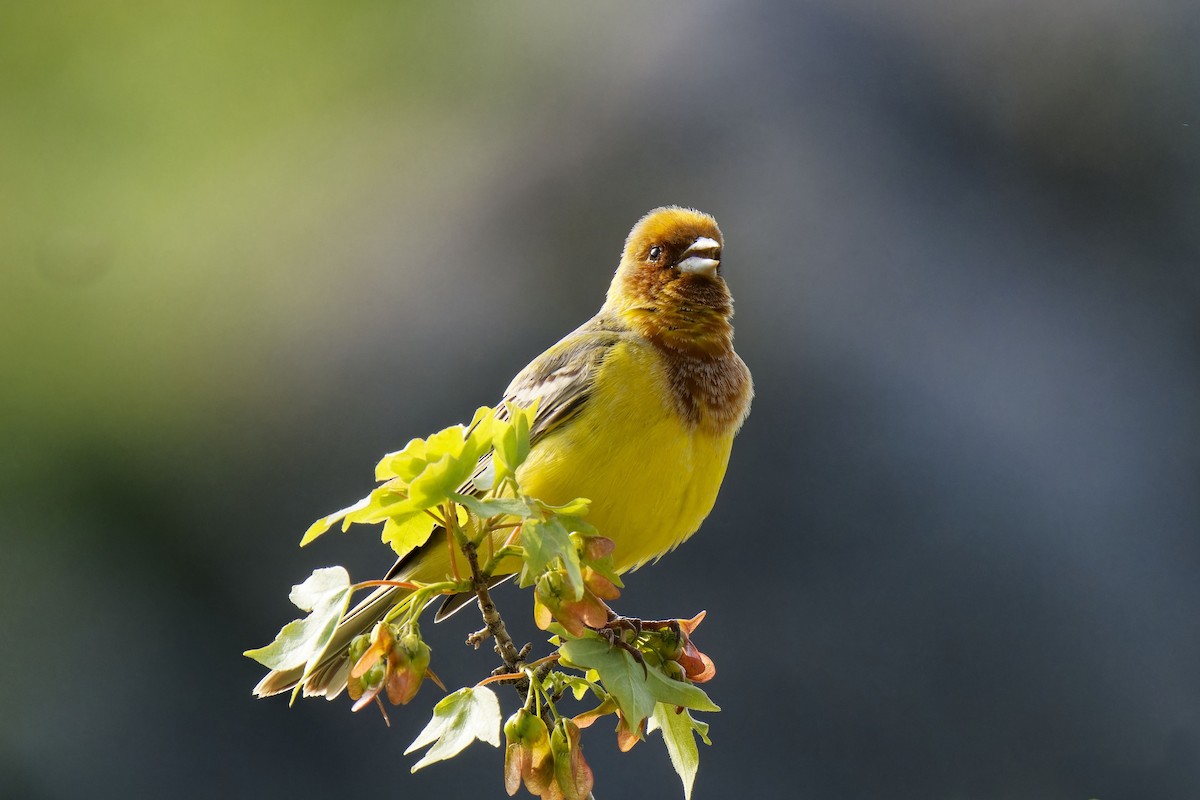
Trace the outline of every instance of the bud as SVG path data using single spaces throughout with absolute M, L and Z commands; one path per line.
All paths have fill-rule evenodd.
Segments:
M 348 659 L 351 664 L 357 663 L 369 646 L 369 636 L 364 633 L 352 639 L 348 649 Z M 357 700 L 361 697 L 363 690 L 360 678 L 349 674 L 347 682 L 348 693 L 352 700 Z
M 681 630 L 670 627 L 666 627 L 656 633 L 651 640 L 655 651 L 666 661 L 675 661 L 683 655 L 686 636 Z
M 419 630 L 414 623 L 404 635 L 395 641 L 387 659 L 387 693 L 389 701 L 394 705 L 408 704 L 416 694 L 427 673 L 432 651 L 420 637 Z
M 581 636 L 587 628 L 598 628 L 608 621 L 609 609 L 598 597 L 585 587 L 579 599 L 575 600 L 565 569 L 549 570 L 538 579 L 535 589 L 535 621 L 539 628 L 546 629 L 552 620 L 556 620 L 573 636 Z
M 353 684 L 357 683 L 358 696 L 351 709 L 356 712 L 367 706 L 370 702 L 376 698 L 384 686 L 386 674 L 386 661 L 379 660 L 357 678 L 351 677 L 348 681 L 351 697 L 355 698 Z
M 711 659 L 697 648 L 691 639 L 691 635 L 705 617 L 703 610 L 690 620 L 674 620 L 662 626 L 657 633 L 659 644 L 655 649 L 673 662 L 682 668 L 686 679 L 694 683 L 703 683 L 712 679 L 716 673 L 716 668 Z M 673 670 L 667 668 L 668 674 L 674 676 Z
M 381 621 L 377 623 L 371 633 L 369 645 L 363 653 L 354 662 L 350 672 L 350 677 L 360 677 L 377 662 L 381 659 L 386 657 L 392 648 L 394 640 L 394 634 L 391 626 Z

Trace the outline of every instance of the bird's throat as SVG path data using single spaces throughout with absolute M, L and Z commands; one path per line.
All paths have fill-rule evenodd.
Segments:
M 744 419 L 753 393 L 749 372 L 733 348 L 733 329 L 728 315 L 710 308 L 698 309 L 681 306 L 668 312 L 657 309 L 630 309 L 625 315 L 627 323 L 660 351 L 676 409 L 681 417 L 690 425 L 720 435 L 732 435 Z

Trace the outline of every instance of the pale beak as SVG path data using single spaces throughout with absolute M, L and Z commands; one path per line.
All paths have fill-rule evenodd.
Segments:
M 689 246 L 676 266 L 682 272 L 698 274 L 710 277 L 715 275 L 720 262 L 720 243 L 708 237 L 699 237 Z

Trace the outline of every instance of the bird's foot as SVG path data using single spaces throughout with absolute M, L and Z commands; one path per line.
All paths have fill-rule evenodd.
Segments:
M 641 635 L 645 632 L 655 632 L 667 629 L 679 635 L 681 629 L 680 620 L 676 619 L 654 620 L 645 620 L 620 616 L 610 612 L 609 621 L 603 628 L 624 631 L 632 631 L 634 638 Z
M 622 617 L 610 612 L 610 620 L 603 626 L 595 631 L 612 646 L 620 648 L 631 655 L 635 662 L 642 666 L 644 673 L 648 678 L 648 669 L 644 657 L 636 643 L 643 630 L 643 621 L 636 618 Z

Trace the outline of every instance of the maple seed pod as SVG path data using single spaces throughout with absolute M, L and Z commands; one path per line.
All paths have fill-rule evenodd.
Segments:
M 505 758 L 505 786 L 510 796 L 515 794 L 522 780 L 533 795 L 542 796 L 546 793 L 552 781 L 553 763 L 548 732 L 544 720 L 523 708 L 512 715 L 503 727 L 506 739 Z
M 686 675 L 683 667 L 677 662 L 672 660 L 665 662 L 662 666 L 664 673 L 670 678 L 679 681 L 686 681 Z
M 538 578 L 535 588 L 535 622 L 539 628 L 545 630 L 555 617 L 559 616 L 562 609 L 564 584 L 562 576 L 555 572 L 549 572 Z
M 580 729 L 571 719 L 564 718 L 557 721 L 550 739 L 550 748 L 553 755 L 555 780 L 565 800 L 585 800 L 590 793 L 594 782 L 592 771 L 584 759 L 579 742 L 580 736 Z
M 620 591 L 612 581 L 589 566 L 583 568 L 584 583 L 588 590 L 603 600 L 614 600 L 620 597 Z
M 414 698 L 427 673 L 431 655 L 431 650 L 423 641 L 416 626 L 412 625 L 405 629 L 407 632 L 396 631 L 397 637 L 388 656 L 387 663 L 387 693 L 389 701 L 394 705 L 406 704 Z

